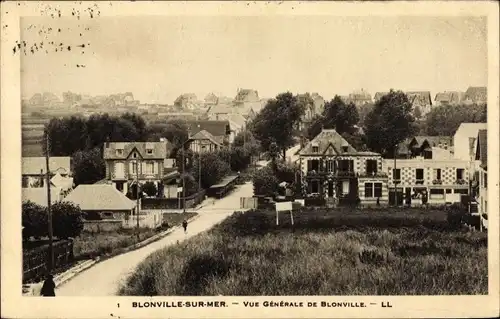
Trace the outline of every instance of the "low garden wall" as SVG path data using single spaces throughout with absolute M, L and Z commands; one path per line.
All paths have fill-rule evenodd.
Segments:
M 141 200 L 141 209 L 147 210 L 148 209 L 179 209 L 179 198 L 145 198 Z M 186 208 L 192 208 L 196 206 L 204 200 L 205 194 L 205 189 L 199 192 L 189 196 L 185 197 Z M 180 209 L 184 209 L 184 198 L 180 197 Z
M 152 213 L 148 213 L 143 215 L 139 215 L 139 228 L 146 228 L 155 229 L 161 226 L 163 221 L 163 214 L 159 212 Z M 137 215 L 132 215 L 125 219 L 120 223 L 120 226 L 126 229 L 133 228 L 137 227 Z
M 84 221 L 84 226 L 83 231 L 92 233 L 107 232 L 115 231 L 121 228 L 122 228 L 122 221 L 121 219 L 117 220 L 88 220 Z

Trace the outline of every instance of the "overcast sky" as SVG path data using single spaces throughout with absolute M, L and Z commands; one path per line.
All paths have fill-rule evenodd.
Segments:
M 256 89 L 261 97 L 272 97 L 280 92 L 288 90 L 295 93 L 317 92 L 329 99 L 336 94 L 345 95 L 354 90 L 364 88 L 372 94 L 392 88 L 406 90 L 428 90 L 434 93 L 446 90 L 465 90 L 469 86 L 487 86 L 487 42 L 486 19 L 459 17 L 379 17 L 263 16 L 231 17 L 227 16 L 167 17 L 150 17 L 104 17 L 78 20 L 69 18 L 52 19 L 47 17 L 23 18 L 21 23 L 22 37 L 28 44 L 44 42 L 44 49 L 22 57 L 22 96 L 28 97 L 37 92 L 49 91 L 60 95 L 65 91 L 95 95 L 131 91 L 142 103 L 171 103 L 181 93 L 194 92 L 201 99 L 211 91 L 233 97 L 238 87 Z M 52 43 L 72 46 L 71 51 L 55 52 Z M 48 35 L 39 32 L 41 27 L 54 29 Z M 86 44 L 84 51 L 74 45 Z M 86 66 L 78 69 L 77 64 Z

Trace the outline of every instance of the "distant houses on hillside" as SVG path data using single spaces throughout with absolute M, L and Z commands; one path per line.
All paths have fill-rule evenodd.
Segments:
M 487 87 L 469 87 L 466 92 L 454 91 L 449 91 L 439 92 L 432 98 L 430 91 L 412 91 L 406 92 L 409 100 L 412 104 L 414 111 L 418 109 L 421 116 L 423 116 L 431 111 L 433 107 L 448 105 L 471 104 L 483 104 L 487 103 Z M 384 95 L 388 94 L 388 92 L 377 92 L 374 97 L 374 103 L 378 102 Z
M 363 89 L 360 90 L 357 90 L 351 93 L 347 96 L 341 96 L 341 98 L 346 104 L 352 103 L 358 107 L 367 104 L 372 103 L 372 95 Z

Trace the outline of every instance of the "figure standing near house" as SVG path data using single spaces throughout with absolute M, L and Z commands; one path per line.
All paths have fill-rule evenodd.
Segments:
M 186 220 L 184 219 L 182 223 L 182 226 L 184 230 L 184 233 L 187 233 L 187 228 L 188 224 Z
M 48 274 L 45 281 L 44 282 L 40 292 L 41 296 L 48 297 L 55 297 L 55 284 L 53 278 L 54 277 L 50 274 Z

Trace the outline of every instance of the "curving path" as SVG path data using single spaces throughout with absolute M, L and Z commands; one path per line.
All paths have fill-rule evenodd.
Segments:
M 185 240 L 211 228 L 229 216 L 236 210 L 240 210 L 240 197 L 251 197 L 253 194 L 253 187 L 251 183 L 247 183 L 238 187 L 225 197 L 214 202 L 210 199 L 204 202 L 198 211 L 199 217 L 190 223 L 187 235 L 179 227 L 165 237 L 155 242 L 134 251 L 119 255 L 99 263 L 81 273 L 56 289 L 56 296 L 115 296 L 120 286 L 143 260 L 152 253 L 157 250 L 175 244 L 179 241 Z

